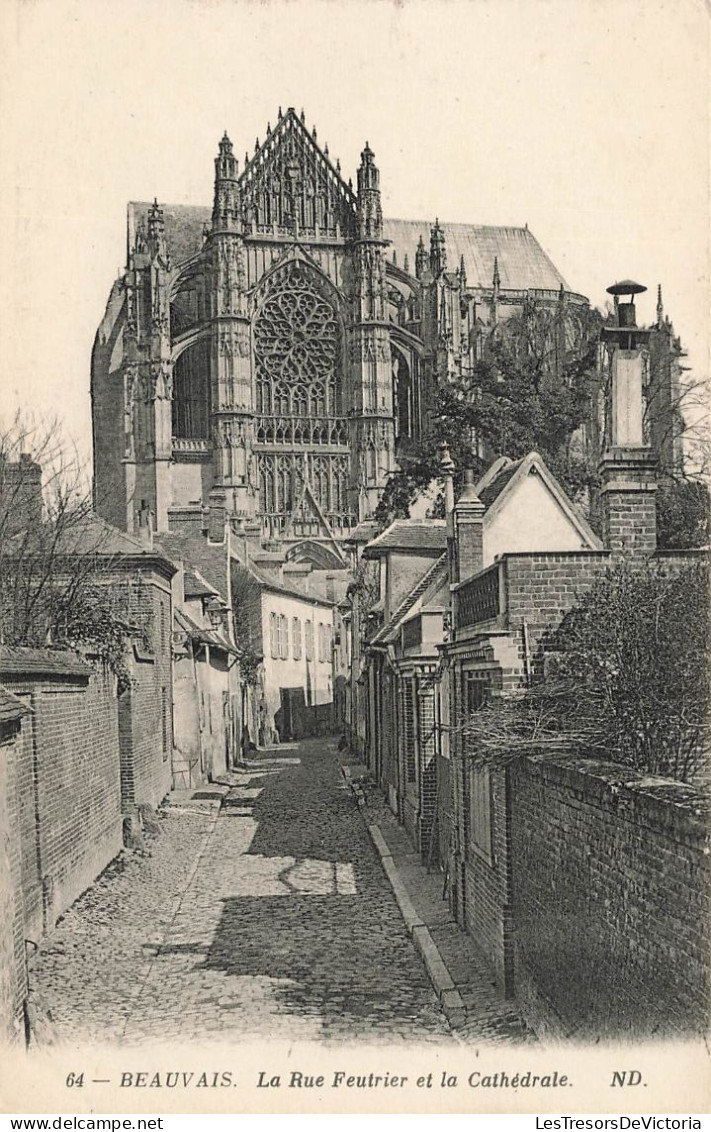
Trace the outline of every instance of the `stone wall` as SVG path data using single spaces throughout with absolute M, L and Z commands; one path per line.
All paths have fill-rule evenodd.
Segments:
M 707 809 L 701 794 L 689 786 L 641 775 L 614 764 L 540 756 L 520 762 L 512 768 L 510 813 L 512 904 L 515 933 L 515 989 L 526 1018 L 540 1035 L 587 1039 L 624 1034 L 670 1036 L 706 1029 L 709 1015 L 709 967 L 708 895 L 711 879 Z

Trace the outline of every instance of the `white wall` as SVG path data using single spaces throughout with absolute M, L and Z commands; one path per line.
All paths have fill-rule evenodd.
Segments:
M 319 660 L 319 624 L 327 624 L 333 633 L 333 607 L 329 605 L 317 605 L 288 595 L 264 590 L 262 594 L 262 637 L 264 656 L 264 690 L 269 723 L 273 725 L 274 715 L 280 706 L 280 687 L 303 688 L 306 704 L 330 703 L 333 698 L 332 675 L 332 658 L 330 649 L 325 660 Z M 288 621 L 288 655 L 285 659 L 271 657 L 270 618 L 271 613 L 286 616 Z M 299 659 L 294 659 L 293 636 L 293 617 L 299 618 L 301 625 L 301 655 Z M 306 659 L 305 634 L 305 622 L 311 620 L 313 627 L 313 652 L 311 661 Z
M 490 565 L 497 555 L 508 553 L 542 551 L 574 551 L 586 547 L 579 533 L 552 496 L 538 474 L 531 473 L 512 489 L 501 510 L 484 523 L 483 542 L 484 567 Z

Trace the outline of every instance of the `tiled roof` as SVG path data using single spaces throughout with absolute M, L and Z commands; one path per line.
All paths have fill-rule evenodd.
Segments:
M 458 223 L 440 223 L 444 233 L 448 264 L 452 270 L 459 267 L 460 257 L 464 257 L 468 286 L 489 289 L 492 285 L 495 256 L 497 259 L 502 289 L 522 290 L 537 289 L 558 291 L 561 285 L 568 291 L 565 281 L 528 228 L 487 226 Z M 204 206 L 161 204 L 164 216 L 166 243 L 174 266 L 198 254 L 203 245 L 203 226 L 211 221 L 211 208 Z M 429 250 L 432 221 L 385 219 L 383 223 L 384 237 L 392 243 L 386 251 L 389 258 L 395 250 L 400 265 L 408 255 L 411 270 L 414 270 L 415 255 L 420 235 Z M 147 212 L 151 206 L 148 202 L 131 202 L 128 206 L 129 241 L 132 245 L 137 227 L 146 225 Z
M 378 524 L 373 520 L 364 520 L 349 532 L 344 541 L 349 543 L 353 542 L 358 543 L 364 543 L 369 541 L 377 534 L 378 528 Z
M 390 619 L 371 640 L 369 644 L 388 643 L 397 638 L 403 621 L 408 613 L 419 599 L 430 587 L 435 581 L 443 575 L 447 568 L 447 554 L 442 554 L 426 572 L 414 588 L 407 594 Z
M 493 281 L 495 257 L 498 263 L 501 288 L 515 290 L 537 289 L 558 291 L 562 285 L 565 291 L 568 285 L 528 228 L 485 226 L 457 223 L 439 223 L 444 235 L 448 266 L 458 268 L 461 256 L 464 260 L 468 286 L 490 289 Z M 410 264 L 410 270 L 414 270 L 415 255 L 420 236 L 429 250 L 431 222 L 387 219 L 383 221 L 384 237 L 392 242 L 386 252 L 389 258 L 395 249 L 399 265 L 403 263 L 406 253 Z
M 274 592 L 280 593 L 317 604 L 332 606 L 337 602 L 315 593 L 310 593 L 300 587 L 297 582 L 284 583 L 273 577 L 250 562 L 247 568 L 249 572 L 260 585 Z
M 0 685 L 0 723 L 7 723 L 20 718 L 24 715 L 31 713 L 32 709 L 28 706 L 18 697 L 5 688 Z
M 186 597 L 191 597 L 214 596 L 217 592 L 215 588 L 206 583 L 194 569 L 187 567 L 184 572 L 184 592 Z
M 207 584 L 213 587 L 221 597 L 227 598 L 227 565 L 225 548 L 221 546 L 210 546 L 204 538 L 173 532 L 165 533 L 161 532 L 158 538 L 158 544 L 172 561 L 182 561 L 187 569 L 186 574 L 192 569 L 197 570 Z
M 490 507 L 498 497 L 513 477 L 523 461 L 520 459 L 504 465 L 494 479 L 481 490 L 479 497 L 486 508 Z
M 437 551 L 441 552 L 447 547 L 446 520 L 422 519 L 424 520 L 402 519 L 393 521 L 383 532 L 366 545 L 364 552 L 365 557 L 375 557 L 387 550 L 411 550 L 426 553 Z
M 232 646 L 221 631 L 200 626 L 185 611 L 175 610 L 176 623 L 180 624 L 184 631 L 195 641 L 229 652 L 238 653 L 236 649 Z
M 0 674 L 4 676 L 42 676 L 79 676 L 88 678 L 91 673 L 91 668 L 70 651 L 9 646 L 0 646 Z

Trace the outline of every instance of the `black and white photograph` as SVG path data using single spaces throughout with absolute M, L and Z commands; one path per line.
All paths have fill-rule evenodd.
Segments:
M 700 0 L 304 0 L 5 0 L 1 7 L 0 203 L 5 237 L 0 302 L 0 1022 L 0 1110 L 6 1113 L 708 1112 L 710 939 L 709 420 L 709 7 Z

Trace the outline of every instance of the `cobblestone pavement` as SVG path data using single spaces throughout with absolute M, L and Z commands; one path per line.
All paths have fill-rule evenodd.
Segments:
M 218 812 L 217 803 L 190 801 L 163 810 L 160 834 L 151 841 L 150 856 L 124 855 L 76 903 L 41 946 L 31 976 L 51 1014 L 59 1041 L 79 1042 L 91 1037 L 134 1044 L 149 1040 L 285 1040 L 451 1042 L 453 1038 L 404 923 L 352 795 L 341 777 L 332 742 L 310 741 L 295 749 L 262 754 L 249 770 L 232 776 L 233 787 Z

